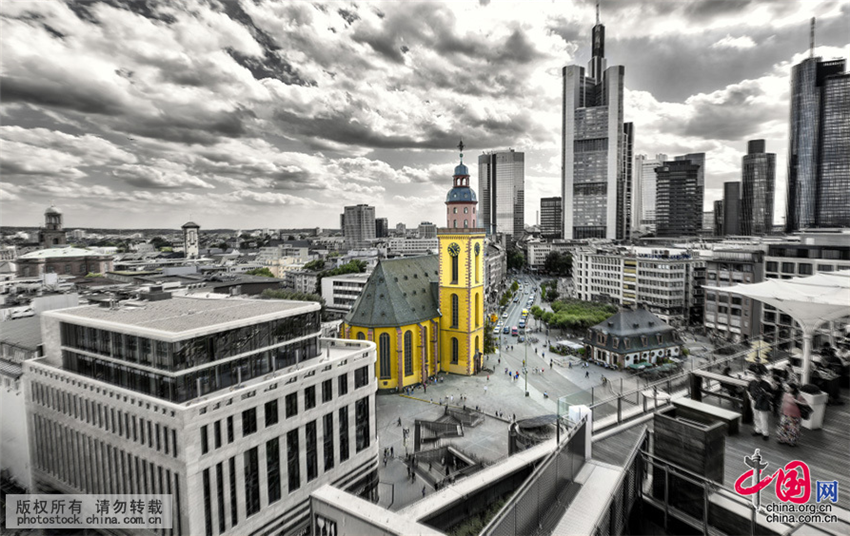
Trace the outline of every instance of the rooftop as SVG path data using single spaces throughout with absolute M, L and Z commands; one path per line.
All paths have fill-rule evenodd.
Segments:
M 42 343 L 41 320 L 37 315 L 32 317 L 23 318 L 5 321 L 0 324 L 0 342 L 13 345 L 22 348 L 34 350 Z
M 63 247 L 61 248 L 53 248 L 37 250 L 18 257 L 18 260 L 27 259 L 67 258 L 88 256 L 107 257 L 110 255 L 105 255 L 97 252 L 85 249 L 72 247 Z
M 623 310 L 604 321 L 590 328 L 593 330 L 602 331 L 613 336 L 625 337 L 639 335 L 646 335 L 674 331 L 674 329 L 658 317 L 646 309 L 642 308 L 632 310 Z
M 311 311 L 318 311 L 321 305 L 311 302 L 276 300 L 213 299 L 173 297 L 172 299 L 157 301 L 134 302 L 130 305 L 122 305 L 114 309 L 96 306 L 84 306 L 45 313 L 45 315 L 85 325 L 117 329 L 134 328 L 156 333 L 161 337 L 167 334 L 178 336 L 192 335 L 201 330 L 207 331 L 213 327 L 235 327 Z

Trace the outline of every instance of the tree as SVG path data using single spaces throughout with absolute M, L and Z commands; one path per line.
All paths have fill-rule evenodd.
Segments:
M 490 354 L 494 353 L 495 349 L 495 345 L 492 330 L 493 332 L 493 324 L 488 320 L 485 324 L 484 342 L 483 353 L 486 354 Z
M 518 281 L 513 281 L 512 285 L 511 286 L 511 292 L 515 292 L 518 290 L 519 286 L 519 285 Z
M 571 276 L 572 258 L 569 253 L 562 253 L 557 251 L 553 251 L 547 256 L 544 265 L 545 272 L 563 277 L 567 277 Z
M 248 275 L 254 275 L 272 278 L 275 277 L 268 267 L 261 267 L 263 268 L 258 268 L 246 271 L 245 274 Z
M 163 237 L 156 236 L 150 240 L 150 244 L 154 246 L 155 249 L 159 250 L 160 248 L 173 246 L 171 242 L 162 238 Z
M 316 260 L 308 262 L 304 266 L 304 270 L 315 271 L 319 271 L 324 269 L 325 264 L 325 260 Z
M 509 253 L 508 258 L 507 264 L 509 269 L 514 269 L 518 270 L 522 269 L 525 265 L 525 258 L 523 254 L 519 250 L 515 250 Z

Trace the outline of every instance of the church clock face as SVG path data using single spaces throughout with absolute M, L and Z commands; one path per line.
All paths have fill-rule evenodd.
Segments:
M 449 254 L 453 257 L 457 257 L 459 255 L 460 251 L 460 247 L 456 242 L 455 244 L 454 242 L 449 245 L 447 249 Z
M 475 255 L 479 255 L 480 253 L 481 247 L 479 243 L 476 243 L 475 245 L 474 252 L 475 250 Z

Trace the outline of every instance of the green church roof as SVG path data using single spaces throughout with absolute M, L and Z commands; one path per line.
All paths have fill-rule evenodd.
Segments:
M 370 328 L 393 327 L 414 324 L 432 319 L 439 316 L 437 286 L 439 279 L 438 255 L 422 256 L 380 261 L 376 267 L 352 309 L 346 316 L 345 321 L 351 325 Z

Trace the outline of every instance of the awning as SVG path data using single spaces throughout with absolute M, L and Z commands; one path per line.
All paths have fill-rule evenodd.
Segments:
M 808 384 L 811 365 L 811 345 L 813 333 L 821 324 L 850 315 L 850 270 L 835 272 L 823 272 L 813 276 L 795 278 L 787 280 L 770 279 L 761 283 L 753 284 L 739 284 L 728 287 L 705 286 L 705 290 L 733 293 L 766 303 L 787 314 L 800 324 L 803 330 L 803 367 L 802 382 Z

